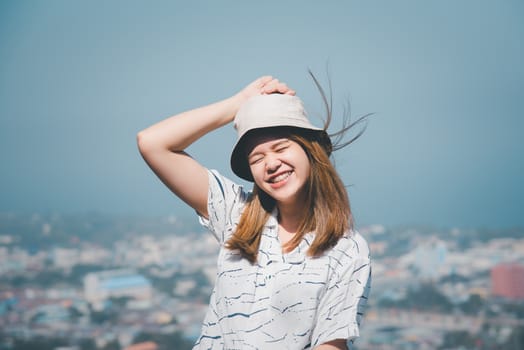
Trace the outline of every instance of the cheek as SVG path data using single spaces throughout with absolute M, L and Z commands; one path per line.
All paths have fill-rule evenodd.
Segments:
M 309 173 L 310 165 L 310 161 L 307 155 L 304 151 L 299 151 L 301 152 L 297 152 L 296 155 L 297 165 L 302 169 L 308 173 Z
M 257 184 L 261 181 L 263 174 L 260 169 L 260 166 L 256 165 L 250 165 L 249 167 L 250 171 L 255 183 Z

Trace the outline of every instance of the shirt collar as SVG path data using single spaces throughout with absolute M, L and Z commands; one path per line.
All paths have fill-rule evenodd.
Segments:
M 264 235 L 265 234 L 269 240 L 262 239 L 261 242 L 263 245 L 262 249 L 268 254 L 268 260 L 274 261 L 278 261 L 293 264 L 299 264 L 304 261 L 309 247 L 314 237 L 314 233 L 309 233 L 305 234 L 302 240 L 294 250 L 288 253 L 282 253 L 282 248 L 278 236 L 278 209 L 276 206 L 271 213 L 265 225 Z

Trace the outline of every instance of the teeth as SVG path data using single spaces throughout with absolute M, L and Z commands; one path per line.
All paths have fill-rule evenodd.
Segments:
M 274 183 L 279 182 L 284 180 L 290 176 L 291 172 L 287 172 L 287 173 L 282 174 L 278 176 L 277 177 L 272 179 L 271 182 Z

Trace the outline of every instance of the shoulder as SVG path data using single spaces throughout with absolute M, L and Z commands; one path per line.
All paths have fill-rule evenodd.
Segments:
M 214 234 L 221 243 L 225 242 L 232 233 L 239 221 L 241 214 L 251 193 L 245 191 L 242 186 L 224 176 L 217 171 L 208 169 L 209 182 L 208 199 L 207 207 L 208 217 L 199 216 L 200 223 Z
M 208 169 L 209 183 L 209 196 L 210 201 L 214 198 L 238 201 L 243 202 L 249 197 L 250 193 L 243 188 L 243 186 L 222 175 L 221 173 L 214 169 Z
M 353 260 L 357 259 L 368 260 L 370 259 L 370 253 L 368 244 L 366 240 L 357 230 L 352 230 L 347 232 L 341 237 L 337 243 L 333 248 L 330 253 L 331 254 L 340 255 L 348 259 Z

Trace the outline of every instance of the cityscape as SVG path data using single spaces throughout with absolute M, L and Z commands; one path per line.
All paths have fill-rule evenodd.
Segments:
M 198 225 L 196 218 L 114 216 L 95 213 L 75 215 L 0 213 L 0 349 L 129 350 L 190 349 L 198 335 L 215 279 L 218 245 L 214 237 Z M 377 224 L 357 228 L 369 243 L 372 256 L 372 290 L 361 327 L 361 335 L 350 348 L 360 350 L 381 349 L 524 349 L 524 229 L 449 228 L 421 227 L 387 227 Z

